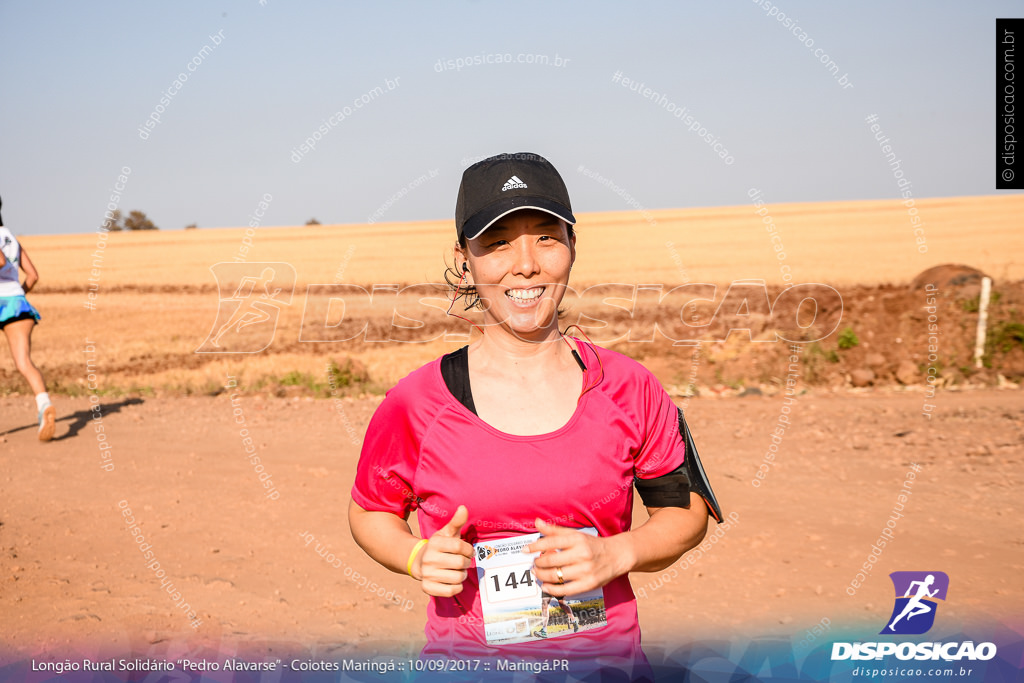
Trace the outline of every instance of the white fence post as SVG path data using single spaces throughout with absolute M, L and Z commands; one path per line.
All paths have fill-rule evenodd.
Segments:
M 979 301 L 979 314 L 976 337 L 975 353 L 974 354 L 976 368 L 982 368 L 982 357 L 984 353 L 988 310 L 992 279 L 986 276 L 982 280 L 981 291 Z

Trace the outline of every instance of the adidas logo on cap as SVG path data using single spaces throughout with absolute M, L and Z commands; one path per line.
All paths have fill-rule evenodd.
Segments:
M 502 189 L 502 192 L 507 191 L 513 189 L 524 189 L 528 187 L 527 184 L 520 179 L 514 174 L 510 179 L 506 181 Z

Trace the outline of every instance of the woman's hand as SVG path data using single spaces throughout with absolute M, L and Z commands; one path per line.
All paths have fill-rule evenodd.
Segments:
M 628 544 L 621 542 L 621 534 L 613 537 L 596 537 L 578 530 L 545 523 L 542 519 L 537 519 L 535 524 L 542 537 L 527 547 L 526 552 L 540 552 L 534 563 L 534 574 L 544 585 L 544 591 L 555 596 L 575 595 L 604 586 L 619 576 L 628 572 L 633 565 Z
M 635 571 L 649 572 L 660 571 L 672 565 L 684 552 L 699 545 L 706 532 L 708 516 L 707 507 L 698 495 L 690 492 L 690 508 L 669 507 L 665 508 L 646 507 L 650 518 L 637 528 L 607 537 L 595 537 L 577 530 L 548 524 L 538 518 L 534 524 L 543 537 L 528 546 L 527 552 L 541 552 L 534 562 L 534 575 L 543 582 L 545 591 L 556 596 L 574 595 L 606 585 L 618 576 Z M 559 583 L 559 568 L 564 583 Z
M 463 583 L 467 577 L 467 569 L 472 565 L 473 547 L 459 537 L 461 528 L 468 521 L 468 512 L 465 506 L 460 505 L 448 523 L 432 535 L 413 563 L 412 573 L 414 577 L 420 580 L 423 591 L 429 595 L 440 597 L 451 597 L 463 591 Z
M 39 278 L 38 273 L 24 248 L 22 246 L 20 258 L 21 269 L 24 270 L 26 275 L 24 284 L 22 285 L 23 291 L 27 294 L 36 284 Z

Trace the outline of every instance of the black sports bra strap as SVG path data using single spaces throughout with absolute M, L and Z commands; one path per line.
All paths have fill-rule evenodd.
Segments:
M 448 390 L 460 403 L 473 413 L 477 414 L 471 391 L 468 361 L 468 346 L 464 346 L 454 352 L 444 355 L 441 360 L 441 373 Z

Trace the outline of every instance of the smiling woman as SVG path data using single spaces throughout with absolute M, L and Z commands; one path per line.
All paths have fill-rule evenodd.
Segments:
M 703 501 L 691 490 L 682 465 L 689 458 L 676 407 L 654 377 L 634 360 L 561 333 L 557 313 L 576 257 L 575 219 L 563 181 L 552 165 L 538 155 L 524 153 L 487 158 L 465 170 L 456 207 L 455 296 L 475 293 L 482 312 L 481 336 L 474 342 L 413 372 L 389 392 L 368 426 L 348 513 L 354 538 L 371 557 L 394 572 L 410 574 L 431 597 L 423 658 L 479 658 L 567 660 L 575 676 L 599 667 L 619 669 L 631 680 L 649 680 L 652 672 L 640 647 L 636 603 L 627 574 L 665 569 L 704 537 L 708 516 Z M 630 489 L 636 483 L 651 518 L 631 530 L 633 496 L 607 494 Z M 415 508 L 423 538 L 412 533 L 406 519 Z

